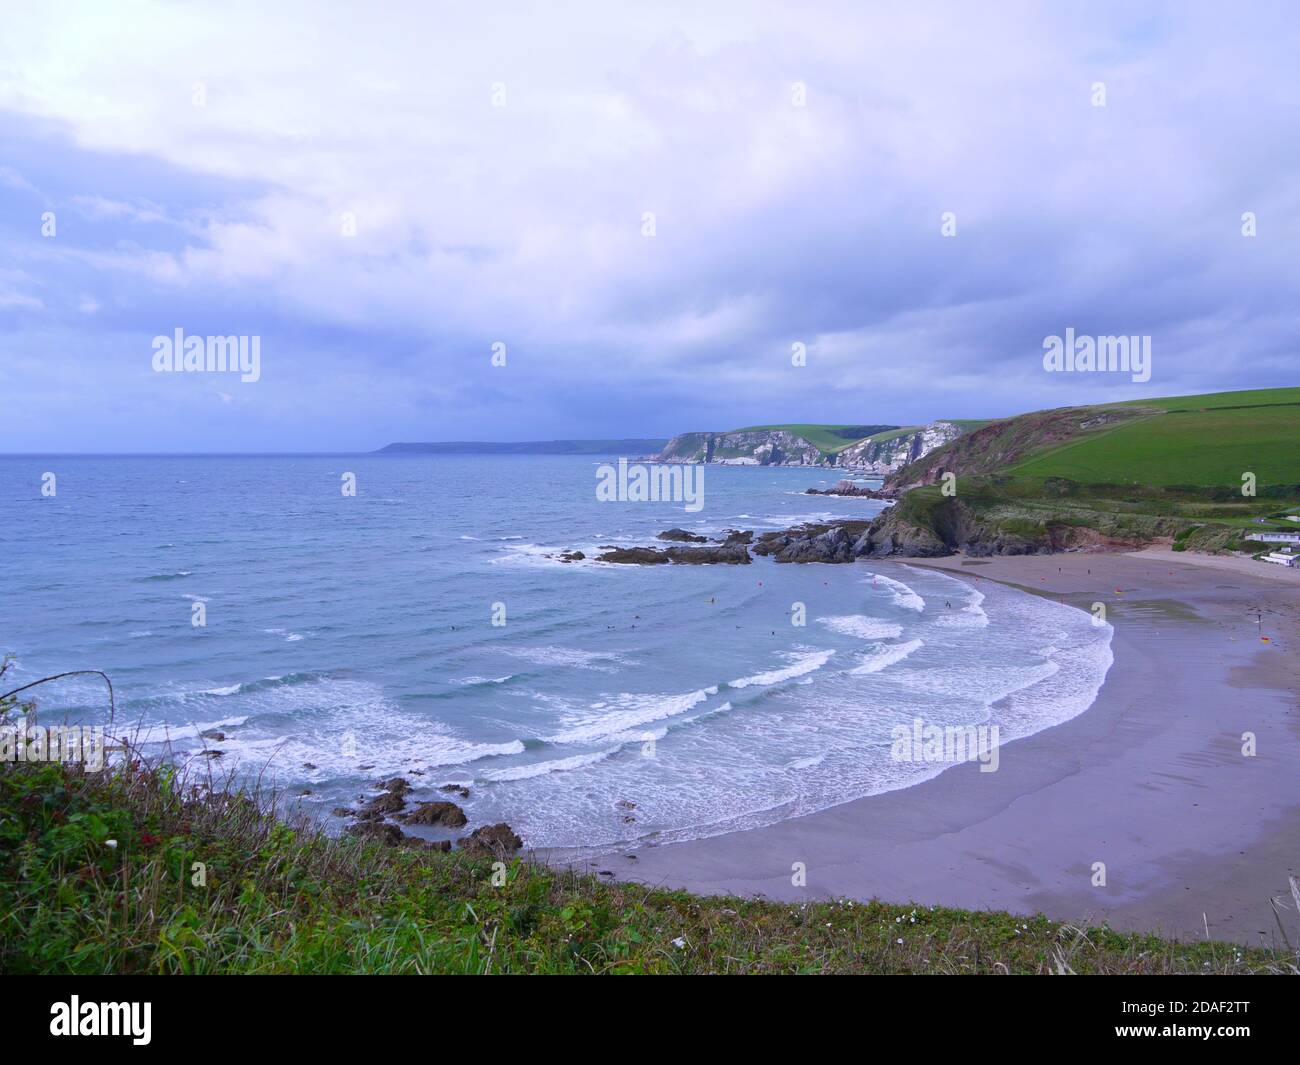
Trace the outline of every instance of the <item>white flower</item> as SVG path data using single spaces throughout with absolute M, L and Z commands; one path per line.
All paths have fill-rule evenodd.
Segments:
M 114 839 L 109 839 L 105 841 L 105 845 L 112 849 L 116 849 L 118 845 L 118 841 Z
M 685 947 L 685 942 L 684 937 L 679 937 L 671 941 L 675 947 L 681 949 Z

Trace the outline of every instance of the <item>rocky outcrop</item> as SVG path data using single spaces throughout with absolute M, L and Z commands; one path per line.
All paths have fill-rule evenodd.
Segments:
M 704 543 L 708 542 L 708 537 L 691 533 L 678 527 L 663 531 L 656 535 L 659 540 L 692 543 Z
M 755 554 L 773 557 L 776 562 L 797 562 L 845 563 L 855 561 L 854 544 L 872 523 L 860 521 L 831 524 L 812 524 L 798 526 L 788 530 L 763 534 L 754 548 Z
M 900 519 L 895 508 L 891 508 L 874 521 L 854 543 L 855 557 L 877 558 L 900 557 L 942 557 L 954 553 L 952 548 L 930 529 Z
M 858 484 L 846 479 L 842 479 L 829 489 L 808 488 L 805 494 L 829 496 L 863 497 L 875 499 L 891 499 L 895 497 L 893 493 L 889 493 Z
M 613 563 L 659 565 L 672 563 L 688 565 L 707 564 L 750 564 L 752 560 L 744 543 L 738 542 L 708 547 L 677 547 L 661 548 L 639 547 L 613 548 L 598 556 L 597 561 Z
M 728 529 L 724 538 L 720 542 L 726 545 L 733 545 L 740 544 L 747 545 L 752 543 L 754 534 L 749 530 L 742 530 Z
M 347 830 L 348 834 L 366 840 L 376 840 L 387 846 L 395 846 L 401 844 L 403 840 L 403 834 L 398 826 L 389 822 L 375 821 L 362 821 L 348 826 Z
M 450 827 L 454 828 L 464 826 L 468 821 L 463 809 L 455 803 L 445 801 L 421 802 L 416 809 L 401 818 L 404 823 L 414 825 Z
M 511 856 L 523 846 L 523 841 L 505 822 L 476 829 L 468 836 L 457 841 L 457 846 L 468 853 L 503 858 Z

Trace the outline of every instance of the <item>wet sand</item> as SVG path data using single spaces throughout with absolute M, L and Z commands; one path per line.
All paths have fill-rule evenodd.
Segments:
M 960 574 L 992 597 L 1004 593 L 993 581 L 1088 609 L 1101 601 L 1114 628 L 1114 663 L 1095 703 L 1072 721 L 1002 746 L 999 771 L 982 774 L 974 763 L 957 765 L 916 787 L 866 798 L 759 829 L 607 856 L 594 864 L 625 879 L 710 893 L 757 895 L 784 900 L 850 898 L 1002 910 L 1185 938 L 1280 944 L 1269 896 L 1285 899 L 1284 921 L 1293 942 L 1300 942 L 1300 920 L 1289 897 L 1287 876 L 1300 874 L 1300 574 L 1247 560 L 1241 566 L 1155 549 L 1133 554 L 1076 554 L 979 560 L 957 557 L 916 563 Z M 902 565 L 871 562 L 871 568 L 907 579 Z M 792 863 L 806 865 L 806 887 L 792 886 Z M 1243 755 L 1244 732 L 1256 735 L 1256 756 Z M 1093 886 L 1096 862 L 1105 863 L 1106 886 Z

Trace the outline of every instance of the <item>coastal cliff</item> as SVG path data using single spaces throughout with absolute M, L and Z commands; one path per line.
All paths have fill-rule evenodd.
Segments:
M 771 466 L 828 466 L 885 477 L 960 437 L 967 427 L 955 421 L 938 421 L 922 426 L 865 425 L 861 426 L 766 426 L 722 432 L 692 432 L 676 435 L 656 457 L 658 462 L 671 463 Z

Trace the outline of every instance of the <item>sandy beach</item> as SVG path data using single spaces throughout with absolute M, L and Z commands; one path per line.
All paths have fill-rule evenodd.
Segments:
M 592 865 L 624 879 L 709 893 L 756 895 L 785 900 L 848 898 L 1003 910 L 1125 930 L 1146 930 L 1185 939 L 1209 937 L 1253 944 L 1281 943 L 1269 896 L 1286 899 L 1282 918 L 1294 943 L 1300 936 L 1300 920 L 1290 901 L 1286 877 L 1300 873 L 1300 667 L 1300 573 L 1247 560 L 1192 556 L 1154 547 L 1143 552 L 970 559 L 959 557 L 921 562 L 969 578 L 992 602 L 1011 587 L 1087 609 L 1101 601 L 1114 628 L 1114 664 L 1094 705 L 1065 724 L 1002 746 L 999 771 L 982 774 L 975 763 L 958 764 L 914 788 L 872 796 L 763 828 L 603 857 Z M 793 887 L 791 869 L 796 861 L 806 865 L 806 887 Z M 906 578 L 902 565 L 872 562 L 872 568 Z M 1255 734 L 1256 755 L 1243 755 L 1243 732 Z M 1106 886 L 1094 886 L 1094 864 L 1105 863 Z

